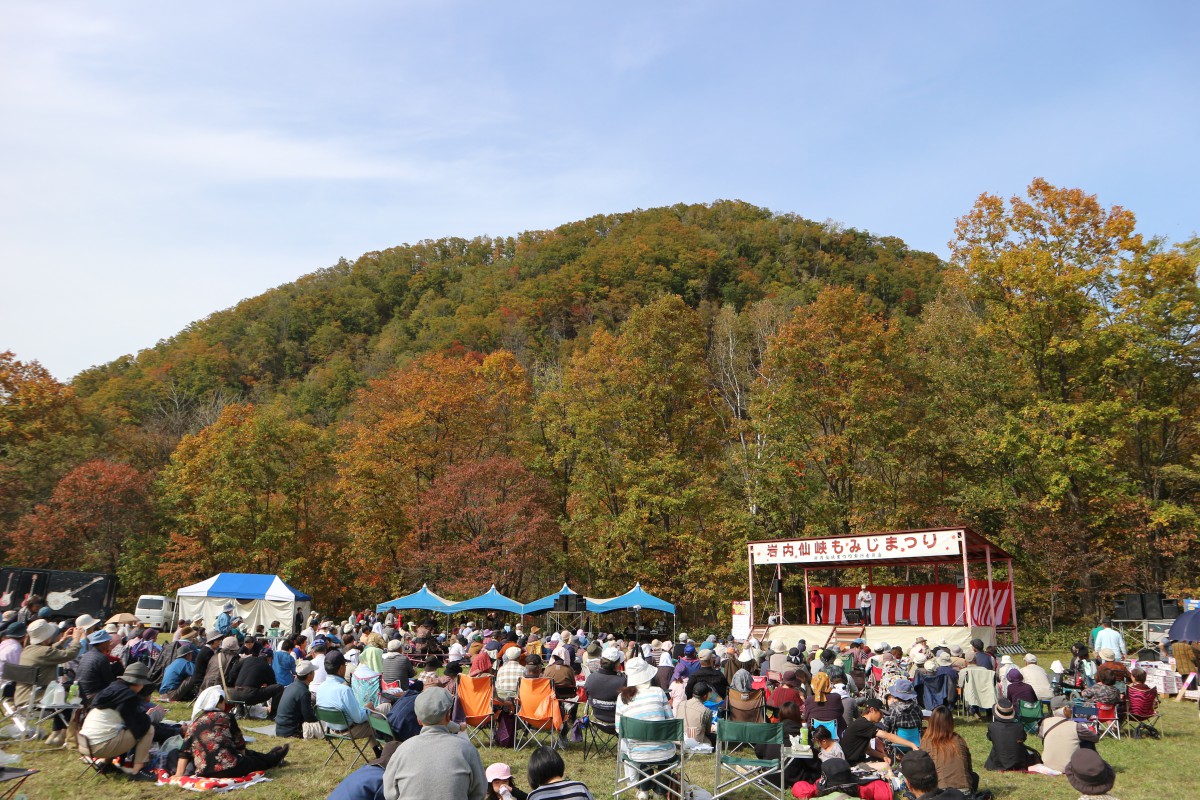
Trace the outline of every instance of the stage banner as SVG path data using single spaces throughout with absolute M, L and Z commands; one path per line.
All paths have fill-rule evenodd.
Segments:
M 962 529 L 943 530 L 906 533 L 874 534 L 758 542 L 750 545 L 754 564 L 813 564 L 862 560 L 876 561 L 893 559 L 938 558 L 961 555 L 962 540 L 964 533 Z
M 731 632 L 734 639 L 738 641 L 744 641 L 750 636 L 751 626 L 750 605 L 749 601 L 734 601 L 732 604 L 732 628 Z
M 871 586 L 874 599 L 871 622 L 876 625 L 893 625 L 902 620 L 917 626 L 945 626 L 966 625 L 964 591 L 951 584 L 928 584 L 909 586 Z M 995 581 L 990 595 L 986 581 L 971 580 L 971 595 L 972 617 L 975 625 L 1005 625 L 1011 622 L 1011 583 Z M 825 604 L 825 620 L 827 624 L 840 624 L 845 621 L 844 610 L 857 607 L 858 586 L 848 587 L 814 587 L 823 597 Z

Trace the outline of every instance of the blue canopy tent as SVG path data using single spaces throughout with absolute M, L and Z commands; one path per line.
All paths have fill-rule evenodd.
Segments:
M 522 614 L 534 614 L 552 611 L 556 601 L 559 596 L 565 594 L 575 595 L 578 592 L 573 591 L 565 582 L 560 590 L 524 605 L 522 609 Z M 591 602 L 584 598 L 590 611 Z
M 481 610 L 501 611 L 516 614 L 522 614 L 524 606 L 498 592 L 493 583 L 489 591 L 476 597 L 454 604 L 448 610 L 453 613 Z
M 595 613 L 606 613 L 621 610 L 640 610 L 647 609 L 661 611 L 674 615 L 677 611 L 674 605 L 647 592 L 640 587 L 638 582 L 630 591 L 622 595 L 601 602 L 589 601 L 588 610 Z
M 449 614 L 454 609 L 454 604 L 428 590 L 427 585 L 423 584 L 422 588 L 416 592 L 378 605 L 376 611 L 382 613 L 391 610 L 423 610 Z

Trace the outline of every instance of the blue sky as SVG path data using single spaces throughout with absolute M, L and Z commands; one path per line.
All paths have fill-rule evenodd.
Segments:
M 1200 7 L 1193 3 L 423 3 L 403 2 L 105 3 L 2 0 L 0 19 L 0 348 L 40 361 L 61 378 L 169 337 L 195 319 L 347 256 L 427 237 L 515 234 L 605 212 L 727 197 L 905 239 L 913 246 L 944 253 L 955 221 L 982 191 L 1013 194 L 1038 175 L 1135 210 L 1144 232 L 1179 240 L 1199 229 Z

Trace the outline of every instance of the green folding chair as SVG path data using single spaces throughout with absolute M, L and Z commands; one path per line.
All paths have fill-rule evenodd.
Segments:
M 735 722 L 718 720 L 715 753 L 715 776 L 713 800 L 720 798 L 747 787 L 753 787 L 770 797 L 776 797 L 781 800 L 785 797 L 785 765 L 790 759 L 785 753 L 785 739 L 782 724 Z M 732 748 L 742 744 L 757 745 L 779 745 L 780 757 L 772 759 L 760 759 L 756 757 L 743 757 L 732 755 Z
M 348 742 L 357 753 L 356 758 L 349 763 L 352 769 L 360 758 L 365 764 L 368 760 L 365 752 L 349 731 L 351 724 L 342 710 L 317 706 L 315 712 L 318 720 L 322 726 L 324 739 L 331 748 L 331 752 L 322 766 L 326 766 L 335 754 L 344 761 L 345 757 L 339 752 L 342 744 Z M 330 726 L 337 726 L 343 730 L 338 730 Z
M 684 721 L 680 719 L 650 721 L 618 717 L 616 725 L 619 737 L 616 781 L 614 798 L 630 791 L 643 792 L 658 787 L 671 796 L 679 796 L 684 780 L 683 761 Z M 675 750 L 671 758 L 655 762 L 640 762 L 632 759 L 626 742 L 641 744 L 670 744 Z M 626 765 L 636 774 L 632 778 L 624 774 Z
M 1018 720 L 1022 723 L 1028 733 L 1032 734 L 1036 734 L 1041 722 L 1044 717 L 1042 701 L 1026 701 L 1022 700 L 1018 701 L 1017 716 Z
M 392 741 L 395 737 L 395 733 L 391 728 L 389 723 L 386 717 L 374 712 L 368 712 L 368 719 L 372 728 L 375 732 L 377 742 L 381 744 Z

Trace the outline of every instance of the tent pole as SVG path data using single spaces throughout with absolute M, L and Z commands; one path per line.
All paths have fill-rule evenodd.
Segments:
M 782 625 L 783 614 L 782 585 L 782 564 L 777 564 L 777 574 L 776 578 L 778 582 L 778 586 L 779 590 L 776 595 L 777 603 L 777 618 Z
M 995 617 L 993 575 L 990 543 L 985 547 L 985 554 L 987 569 L 988 599 L 988 619 L 987 624 L 996 625 Z
M 748 545 L 748 573 L 749 595 L 749 609 L 752 629 L 755 621 L 754 599 L 753 580 L 754 574 L 753 569 L 754 565 L 753 558 L 753 550 L 751 545 Z
M 1016 604 L 1015 599 L 1015 575 L 1013 569 L 1013 563 L 1011 557 L 1007 561 L 1008 575 L 1010 586 L 1010 592 L 1011 610 L 1013 630 L 1013 644 L 1018 643 L 1019 637 L 1019 633 Z
M 809 571 L 807 567 L 804 570 L 804 582 L 805 592 L 806 624 L 813 624 L 812 620 L 811 593 L 809 586 Z
M 961 549 L 964 581 L 964 598 L 965 618 L 968 627 L 973 629 L 974 624 L 971 606 L 971 597 L 967 546 L 965 534 L 960 537 L 960 545 Z

